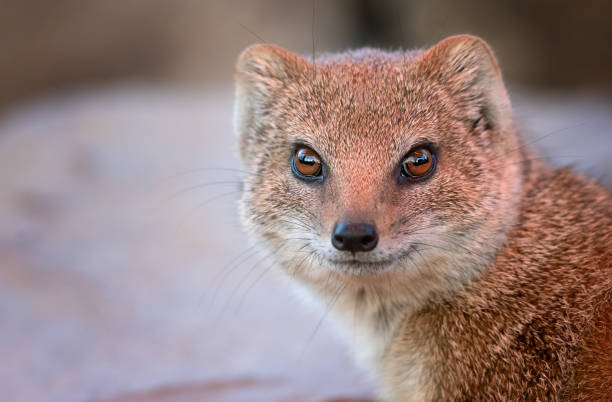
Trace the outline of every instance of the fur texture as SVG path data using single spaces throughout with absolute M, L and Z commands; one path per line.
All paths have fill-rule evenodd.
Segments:
M 240 139 L 240 151 L 247 171 L 240 211 L 247 228 L 267 245 L 276 261 L 325 304 L 356 344 L 356 356 L 380 382 L 382 397 L 389 400 L 603 400 L 612 398 L 612 202 L 609 194 L 591 181 L 568 170 L 553 170 L 533 156 L 514 129 L 510 104 L 496 60 L 487 44 L 477 38 L 464 35 L 448 38 L 429 50 L 391 53 L 370 49 L 334 54 L 310 61 L 272 45 L 253 45 L 241 55 L 237 64 L 235 125 Z M 346 219 L 375 223 L 379 233 L 379 244 L 372 252 L 348 253 L 333 249 L 329 238 L 335 222 Z M 398 181 L 399 163 L 412 146 L 425 142 L 433 146 L 439 159 L 435 173 L 424 182 L 408 183 Z M 289 162 L 297 145 L 308 145 L 320 155 L 327 170 L 324 182 L 308 183 L 293 176 Z

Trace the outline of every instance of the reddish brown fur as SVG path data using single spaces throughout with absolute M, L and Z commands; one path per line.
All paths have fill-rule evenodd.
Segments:
M 404 322 L 400 338 L 416 339 L 430 354 L 429 364 L 435 386 L 432 397 L 436 400 L 453 399 L 459 395 L 486 400 L 543 400 L 558 399 L 603 400 L 610 399 L 612 366 L 610 348 L 612 277 L 610 273 L 610 237 L 609 198 L 605 192 L 591 183 L 567 171 L 549 171 L 544 174 L 538 173 L 534 183 L 526 188 L 521 208 L 521 223 L 510 234 L 505 248 L 498 254 L 490 268 L 469 287 L 459 293 L 451 302 L 428 306 Z M 390 354 L 402 355 L 403 342 L 397 340 Z
M 476 38 L 457 35 L 426 51 L 387 53 L 371 49 L 326 56 L 313 63 L 277 47 L 262 44 L 247 49 L 239 59 L 237 73 L 236 127 L 240 137 L 240 147 L 245 165 L 253 174 L 247 176 L 241 208 L 247 227 L 270 247 L 271 255 L 314 295 L 323 300 L 341 324 L 354 326 L 359 342 L 356 352 L 380 381 L 382 396 L 391 400 L 611 399 L 612 382 L 612 251 L 612 202 L 608 193 L 587 179 L 566 170 L 553 170 L 533 157 L 513 128 L 510 105 L 496 60 L 486 43 Z M 332 249 L 329 238 L 336 221 L 349 218 L 376 224 L 381 238 L 376 250 L 351 257 Z M 440 158 L 436 172 L 426 182 L 411 184 L 397 182 L 398 163 L 410 148 L 422 140 L 434 144 Z M 324 183 L 308 184 L 292 176 L 289 162 L 296 145 L 305 143 L 320 154 L 328 170 Z

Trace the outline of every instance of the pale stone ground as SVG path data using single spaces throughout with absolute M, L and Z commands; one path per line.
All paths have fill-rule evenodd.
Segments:
M 288 281 L 259 254 L 246 254 L 247 259 L 231 266 L 232 259 L 249 247 L 238 226 L 235 211 L 239 175 L 226 170 L 193 170 L 199 168 L 240 168 L 234 156 L 234 139 L 231 128 L 231 91 L 224 89 L 191 91 L 134 85 L 57 96 L 11 110 L 0 120 L 0 355 L 0 396 L 9 401 L 174 401 L 214 400 L 229 401 L 277 400 L 310 401 L 372 394 L 370 385 L 351 362 L 347 348 L 335 339 L 326 321 L 312 337 L 323 312 L 308 312 L 288 290 Z M 514 95 L 518 117 L 536 138 L 554 131 L 537 143 L 558 164 L 574 163 L 611 187 L 612 104 L 594 96 L 541 98 Z

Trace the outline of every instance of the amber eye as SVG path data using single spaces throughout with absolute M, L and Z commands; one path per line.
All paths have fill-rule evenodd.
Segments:
M 410 151 L 402 162 L 402 166 L 401 171 L 403 176 L 410 178 L 417 179 L 424 178 L 431 174 L 435 168 L 436 161 L 435 160 L 435 156 L 429 148 L 423 146 L 419 146 L 414 148 Z
M 310 179 L 320 177 L 322 172 L 322 164 L 321 159 L 317 153 L 308 147 L 302 146 L 295 151 L 292 163 L 293 170 L 295 174 L 302 178 L 306 178 Z

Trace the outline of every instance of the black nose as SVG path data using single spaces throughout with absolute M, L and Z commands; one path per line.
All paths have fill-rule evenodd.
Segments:
M 361 223 L 340 222 L 335 225 L 332 235 L 332 245 L 339 250 L 355 252 L 360 251 L 370 251 L 375 248 L 378 242 L 378 235 L 375 226 L 369 224 Z

